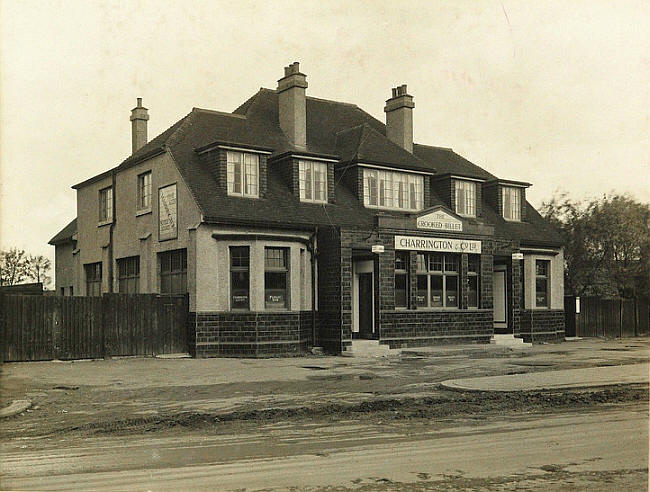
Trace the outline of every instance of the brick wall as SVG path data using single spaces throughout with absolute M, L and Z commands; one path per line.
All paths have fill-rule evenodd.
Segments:
M 446 177 L 441 179 L 437 179 L 433 178 L 431 185 L 432 189 L 436 194 L 443 202 L 444 204 L 452 210 L 455 210 L 455 203 L 454 199 L 455 195 L 454 184 L 452 178 Z
M 190 347 L 194 357 L 255 357 L 288 356 L 304 354 L 311 343 L 312 311 L 302 311 L 300 312 L 234 312 L 190 313 L 189 322 Z
M 531 342 L 535 343 L 542 342 L 563 342 L 565 335 L 565 315 L 564 310 L 521 310 L 521 317 L 520 336 L 527 342 Z
M 328 228 L 319 230 L 317 238 L 318 254 L 318 313 L 318 335 L 315 345 L 321 346 L 326 350 L 333 353 L 340 353 L 342 349 L 341 344 L 341 321 L 342 317 L 341 302 L 341 268 L 340 237 L 339 230 Z
M 385 311 L 381 313 L 380 343 L 386 343 L 392 348 L 416 347 L 449 343 L 488 343 L 493 333 L 493 322 L 492 311 L 481 310 L 469 311 Z

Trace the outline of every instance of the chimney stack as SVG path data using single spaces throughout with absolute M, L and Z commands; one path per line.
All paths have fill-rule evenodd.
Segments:
M 278 80 L 279 123 L 282 130 L 291 142 L 297 147 L 306 148 L 306 88 L 308 87 L 305 74 L 300 73 L 299 68 L 299 62 L 295 62 L 284 69 L 284 77 Z
M 414 106 L 413 97 L 407 93 L 407 86 L 404 84 L 392 89 L 392 97 L 386 101 L 386 105 L 384 109 L 386 116 L 386 135 L 389 139 L 409 152 L 413 153 L 413 110 Z
M 147 143 L 147 122 L 149 118 L 148 110 L 142 106 L 142 98 L 137 98 L 137 106 L 132 110 L 130 119 L 132 123 L 132 153 L 134 153 Z

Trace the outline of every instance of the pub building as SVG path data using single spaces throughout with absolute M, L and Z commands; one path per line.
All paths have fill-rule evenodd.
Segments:
M 458 343 L 564 341 L 563 284 L 563 248 L 558 232 L 526 201 L 527 183 L 496 177 L 447 148 L 413 143 L 413 98 L 404 84 L 393 89 L 385 105 L 385 124 L 353 104 L 306 96 L 307 82 L 296 61 L 287 67 L 275 90 L 262 88 L 231 113 L 196 108 L 155 138 L 147 140 L 148 111 L 139 99 L 131 114 L 133 153 L 116 167 L 72 187 L 77 191 L 77 217 L 49 242 L 56 247 L 56 290 L 61 295 L 91 296 L 107 292 L 189 294 L 189 351 L 196 357 L 231 356 L 254 357 L 296 355 L 318 346 L 335 355 L 353 350 L 357 338 L 380 349 Z

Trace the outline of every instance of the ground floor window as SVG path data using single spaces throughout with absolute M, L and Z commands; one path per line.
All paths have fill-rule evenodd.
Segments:
M 549 260 L 536 260 L 535 269 L 535 276 L 536 307 L 549 307 L 549 284 L 550 262 Z
M 468 255 L 468 264 L 467 279 L 468 293 L 467 291 L 468 299 L 468 308 L 478 308 L 480 300 L 480 255 Z
M 288 308 L 288 248 L 283 248 L 267 247 L 265 250 L 265 307 L 268 309 L 283 309 Z
M 417 306 L 425 308 L 459 308 L 459 271 L 460 255 L 456 254 L 430 253 L 417 253 Z
M 84 265 L 85 274 L 86 278 L 86 296 L 101 296 L 102 270 L 102 262 L 98 262 Z
M 187 293 L 187 249 L 179 249 L 177 250 L 167 251 L 159 254 L 160 278 L 160 292 L 163 294 L 183 294 Z
M 139 256 L 134 256 L 132 257 L 117 259 L 118 273 L 118 292 L 121 293 L 134 294 L 139 292 L 139 275 L 140 273 Z
M 395 282 L 394 286 L 395 298 L 395 308 L 406 308 L 408 305 L 408 265 L 409 251 L 395 251 Z
M 250 262 L 250 254 L 249 247 L 245 246 L 240 246 L 236 247 L 230 247 L 230 257 L 231 283 L 230 287 L 231 303 L 231 309 L 236 310 L 246 310 L 250 309 L 250 274 L 249 270 Z

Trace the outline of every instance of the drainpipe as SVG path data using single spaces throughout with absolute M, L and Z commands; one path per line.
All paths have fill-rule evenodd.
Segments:
M 113 242 L 113 234 L 116 221 L 116 171 L 112 169 L 111 174 L 112 185 L 111 183 L 112 193 L 112 220 L 109 229 L 109 247 L 108 252 L 109 260 L 108 269 L 109 289 L 109 293 L 113 293 L 114 289 L 114 269 L 113 265 L 114 261 Z
M 318 226 L 315 226 L 314 232 L 311 237 L 308 247 L 308 251 L 310 252 L 311 270 L 311 300 L 312 322 L 312 347 L 316 347 L 316 338 L 317 334 L 316 323 L 316 305 L 315 307 L 316 299 L 316 260 L 318 253 L 316 246 L 316 239 L 318 232 Z

